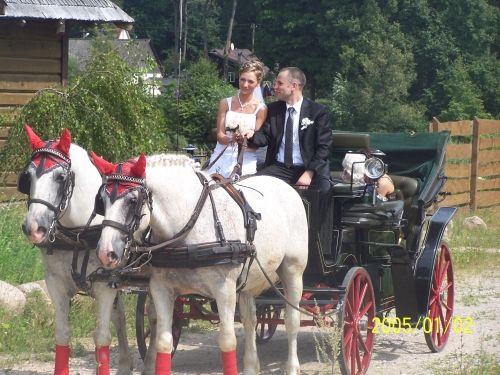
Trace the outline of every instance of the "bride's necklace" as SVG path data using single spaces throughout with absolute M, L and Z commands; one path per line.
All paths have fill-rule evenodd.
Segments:
M 253 98 L 253 93 L 248 102 L 243 105 L 240 99 L 239 91 L 237 95 L 237 96 L 239 104 L 240 104 L 240 111 L 243 111 L 244 108 L 250 104 Z

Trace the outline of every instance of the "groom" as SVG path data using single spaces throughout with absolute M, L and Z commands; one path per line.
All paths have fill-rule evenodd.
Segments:
M 329 191 L 331 187 L 330 178 L 330 162 L 332 135 L 328 111 L 324 105 L 305 99 L 302 94 L 307 78 L 299 68 L 289 67 L 280 71 L 274 85 L 277 101 L 269 104 L 267 119 L 258 131 L 247 130 L 241 133 L 239 141 L 247 136 L 250 146 L 259 147 L 268 146 L 264 168 L 255 175 L 267 175 L 279 178 L 299 189 L 306 189 L 313 186 L 319 191 L 319 218 L 320 228 L 318 240 L 322 243 L 323 257 L 327 265 L 335 263 L 331 258 L 332 224 L 327 218 L 326 213 L 331 209 Z
M 307 189 L 311 186 L 315 186 L 320 192 L 320 202 L 322 202 L 331 186 L 330 181 L 330 162 L 332 135 L 328 111 L 324 105 L 305 99 L 302 93 L 307 79 L 301 69 L 289 67 L 280 71 L 273 86 L 278 100 L 269 104 L 266 122 L 257 131 L 247 130 L 240 134 L 240 138 L 247 137 L 250 146 L 257 147 L 268 146 L 264 168 L 256 175 L 270 175 L 283 180 L 290 184 L 295 184 L 298 189 Z

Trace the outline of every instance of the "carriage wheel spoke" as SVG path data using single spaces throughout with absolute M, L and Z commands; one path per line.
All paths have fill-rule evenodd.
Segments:
M 358 311 L 361 306 L 363 301 L 364 301 L 366 294 L 368 286 L 367 282 L 365 285 L 364 283 L 362 290 L 361 289 L 361 294 L 358 307 Z
M 350 346 L 353 341 L 354 341 L 353 338 L 354 330 L 351 326 L 344 335 L 344 344 L 343 342 L 344 347 Z
M 361 279 L 359 276 L 355 278 L 355 285 L 353 289 L 353 295 L 354 303 L 353 310 L 357 312 L 359 309 L 359 303 L 360 305 L 359 299 L 359 295 L 358 291 L 360 290 L 360 285 Z
M 368 347 L 367 349 L 366 344 L 361 335 L 358 335 L 358 340 L 363 349 L 363 353 L 365 354 L 368 353 Z
M 361 355 L 359 349 L 359 347 L 356 343 L 355 347 L 356 355 L 356 360 L 358 367 L 359 370 L 363 369 L 362 368 Z
M 360 317 L 366 316 L 365 315 L 371 307 L 372 306 L 372 302 L 368 302 L 366 305 L 359 314 L 359 318 Z

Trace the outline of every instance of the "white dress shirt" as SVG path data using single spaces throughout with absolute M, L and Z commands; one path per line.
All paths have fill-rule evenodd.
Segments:
M 302 166 L 304 165 L 300 150 L 299 139 L 299 129 L 300 111 L 303 100 L 303 96 L 299 101 L 293 105 L 295 112 L 293 120 L 293 166 Z M 286 104 L 286 111 L 284 127 L 284 133 L 279 150 L 277 157 L 278 162 L 284 163 L 285 137 L 286 139 L 286 125 L 289 114 L 288 108 L 292 107 L 288 104 Z

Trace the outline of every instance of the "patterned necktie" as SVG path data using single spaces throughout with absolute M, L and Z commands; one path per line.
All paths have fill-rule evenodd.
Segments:
M 288 118 L 286 122 L 285 137 L 284 163 L 287 168 L 291 167 L 293 164 L 293 119 L 295 111 L 293 107 L 288 108 L 289 114 Z

